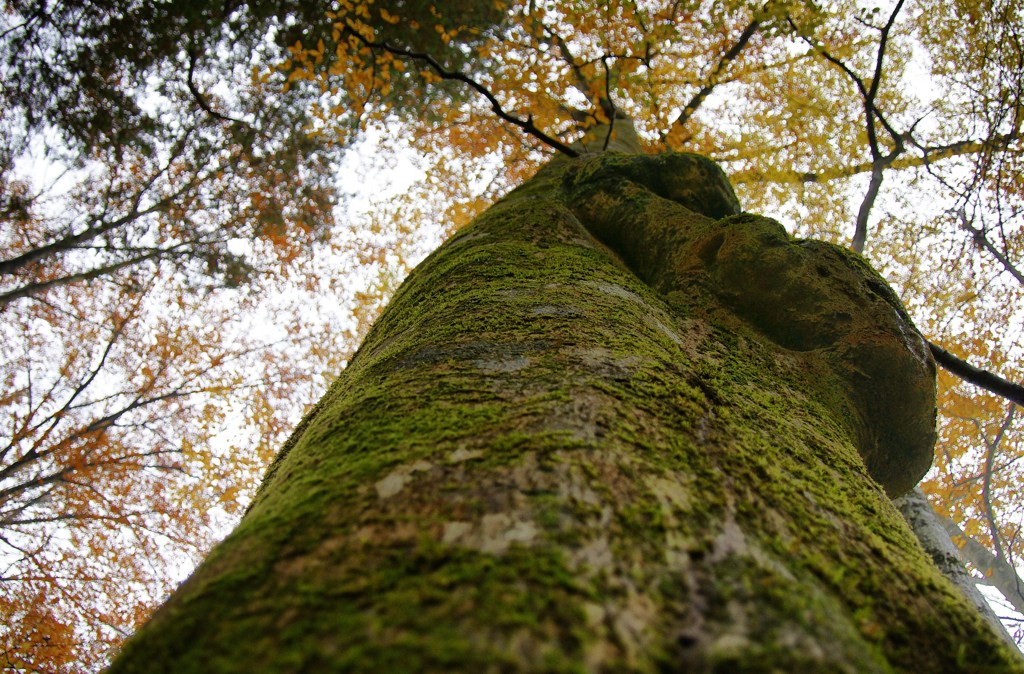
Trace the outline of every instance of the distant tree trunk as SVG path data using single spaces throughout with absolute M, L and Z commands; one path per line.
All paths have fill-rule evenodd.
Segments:
M 909 525 L 924 549 L 932 559 L 938 569 L 952 582 L 1004 640 L 1015 646 L 1013 640 L 984 596 L 978 588 L 974 579 L 965 567 L 957 548 L 939 516 L 933 510 L 921 488 L 916 488 L 893 501 Z
M 741 213 L 731 188 L 717 165 L 694 155 L 585 154 L 555 161 L 443 245 L 410 275 L 336 384 L 302 423 L 272 466 L 251 509 L 235 530 L 126 647 L 110 672 L 858 672 L 1024 671 L 1018 658 L 932 565 L 888 497 L 911 488 L 929 466 L 934 424 L 934 364 L 894 294 L 859 257 L 826 244 L 792 240 L 774 221 Z

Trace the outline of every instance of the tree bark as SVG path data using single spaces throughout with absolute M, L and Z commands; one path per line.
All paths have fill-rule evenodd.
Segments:
M 860 257 L 824 244 L 791 240 L 773 220 L 741 214 L 729 184 L 715 164 L 692 155 L 586 155 L 555 161 L 443 245 L 409 276 L 344 373 L 282 448 L 242 523 L 126 646 L 110 672 L 857 672 L 1024 671 L 1019 660 L 930 562 L 889 499 L 914 485 L 929 465 L 934 422 L 934 363 L 896 298 Z

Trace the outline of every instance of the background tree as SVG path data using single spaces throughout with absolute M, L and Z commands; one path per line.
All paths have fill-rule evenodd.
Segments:
M 346 357 L 389 287 L 436 240 L 436 225 L 453 232 L 596 123 L 627 114 L 650 149 L 693 149 L 723 162 L 747 209 L 780 215 L 795 234 L 857 245 L 896 288 L 931 342 L 1011 381 L 1020 381 L 1021 232 L 1018 157 L 1021 67 L 1019 6 L 1007 3 L 897 3 L 875 8 L 848 3 L 821 10 L 808 3 L 423 3 L 393 1 L 332 3 L 249 2 L 197 7 L 192 3 L 8 2 L 3 14 L 3 256 L 0 292 L 5 344 L 19 345 L 4 363 L 4 456 L 5 570 L 3 583 L 7 656 L 55 670 L 61 661 L 94 662 L 146 609 L 111 610 L 110 596 L 123 597 L 124 578 L 140 579 L 139 606 L 148 606 L 166 588 L 167 566 L 151 557 L 127 558 L 121 538 L 83 533 L 118 520 L 136 538 L 146 531 L 203 547 L 209 499 L 244 504 L 254 470 Z M 939 511 L 959 524 L 967 552 L 974 541 L 991 554 L 970 558 L 980 577 L 1018 579 L 1020 416 L 1005 402 L 949 374 L 940 375 L 940 440 L 935 469 L 924 484 Z M 419 154 L 425 179 L 364 216 L 331 220 L 362 170 L 349 163 L 341 181 L 332 174 L 353 142 L 376 133 Z M 77 570 L 77 539 L 106 544 L 89 571 Z M 270 339 L 255 339 L 252 317 L 271 315 L 288 328 Z M 208 454 L 209 438 L 228 427 L 232 439 L 219 454 Z M 53 166 L 49 179 L 28 171 L 26 158 Z M 260 456 L 234 451 L 255 436 L 262 440 Z M 300 293 L 319 291 L 332 299 L 303 299 Z M 56 609 L 44 617 L 37 596 Z M 118 513 L 106 503 L 139 505 Z M 302 305 L 319 307 L 317 320 Z
M 172 585 L 174 572 L 208 548 L 218 523 L 237 511 L 237 496 L 265 462 L 294 412 L 295 395 L 314 396 L 317 383 L 296 373 L 310 357 L 322 365 L 326 354 L 309 341 L 311 320 L 278 301 L 279 334 L 252 334 L 260 294 L 286 291 L 330 225 L 333 186 L 329 185 L 313 140 L 293 124 L 304 115 L 273 110 L 256 85 L 231 91 L 248 121 L 231 119 L 219 101 L 202 91 L 223 64 L 201 70 L 179 39 L 200 29 L 181 25 L 202 18 L 161 14 L 162 6 L 83 3 L 34 3 L 5 7 L 4 59 L 3 256 L 0 271 L 3 342 L 3 441 L 0 445 L 0 514 L 2 646 L 4 666 L 50 672 L 94 669 Z

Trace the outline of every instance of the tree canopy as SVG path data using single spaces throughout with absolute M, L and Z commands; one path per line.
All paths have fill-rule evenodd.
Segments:
M 1022 553 L 1021 402 L 1024 271 L 1021 114 L 1024 85 L 1024 13 L 1016 1 L 756 2 L 462 0 L 434 4 L 420 0 L 101 2 L 7 2 L 0 17 L 0 219 L 0 330 L 3 336 L 0 456 L 0 637 L 6 665 L 51 671 L 96 668 L 173 584 L 174 566 L 194 560 L 249 499 L 257 477 L 288 429 L 339 370 L 396 281 L 441 236 L 452 232 L 599 124 L 630 118 L 648 152 L 675 150 L 703 153 L 725 166 L 745 210 L 777 216 L 793 234 L 841 243 L 862 252 L 898 292 L 941 362 L 939 441 L 924 487 L 980 581 L 995 583 L 1016 612 L 1024 608 L 1014 564 Z M 412 157 L 423 177 L 394 196 L 362 201 L 357 188 L 394 162 Z

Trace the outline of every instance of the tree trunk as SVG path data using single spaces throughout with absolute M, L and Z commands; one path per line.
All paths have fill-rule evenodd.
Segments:
M 975 580 L 965 567 L 958 550 L 949 533 L 944 527 L 942 519 L 935 513 L 922 490 L 917 488 L 894 500 L 894 502 L 925 551 L 929 554 L 936 566 L 961 592 L 968 601 L 1001 637 L 1015 648 L 1015 643 L 984 596 L 978 588 Z
M 934 367 L 926 347 L 888 287 L 858 257 L 824 244 L 791 240 L 773 220 L 742 214 L 718 166 L 697 156 L 605 154 L 556 160 L 441 247 L 408 277 L 339 380 L 306 418 L 273 464 L 251 509 L 236 529 L 126 647 L 110 672 L 859 672 L 1024 671 L 1019 661 L 931 563 L 888 498 L 914 486 L 930 462 L 934 415 Z

